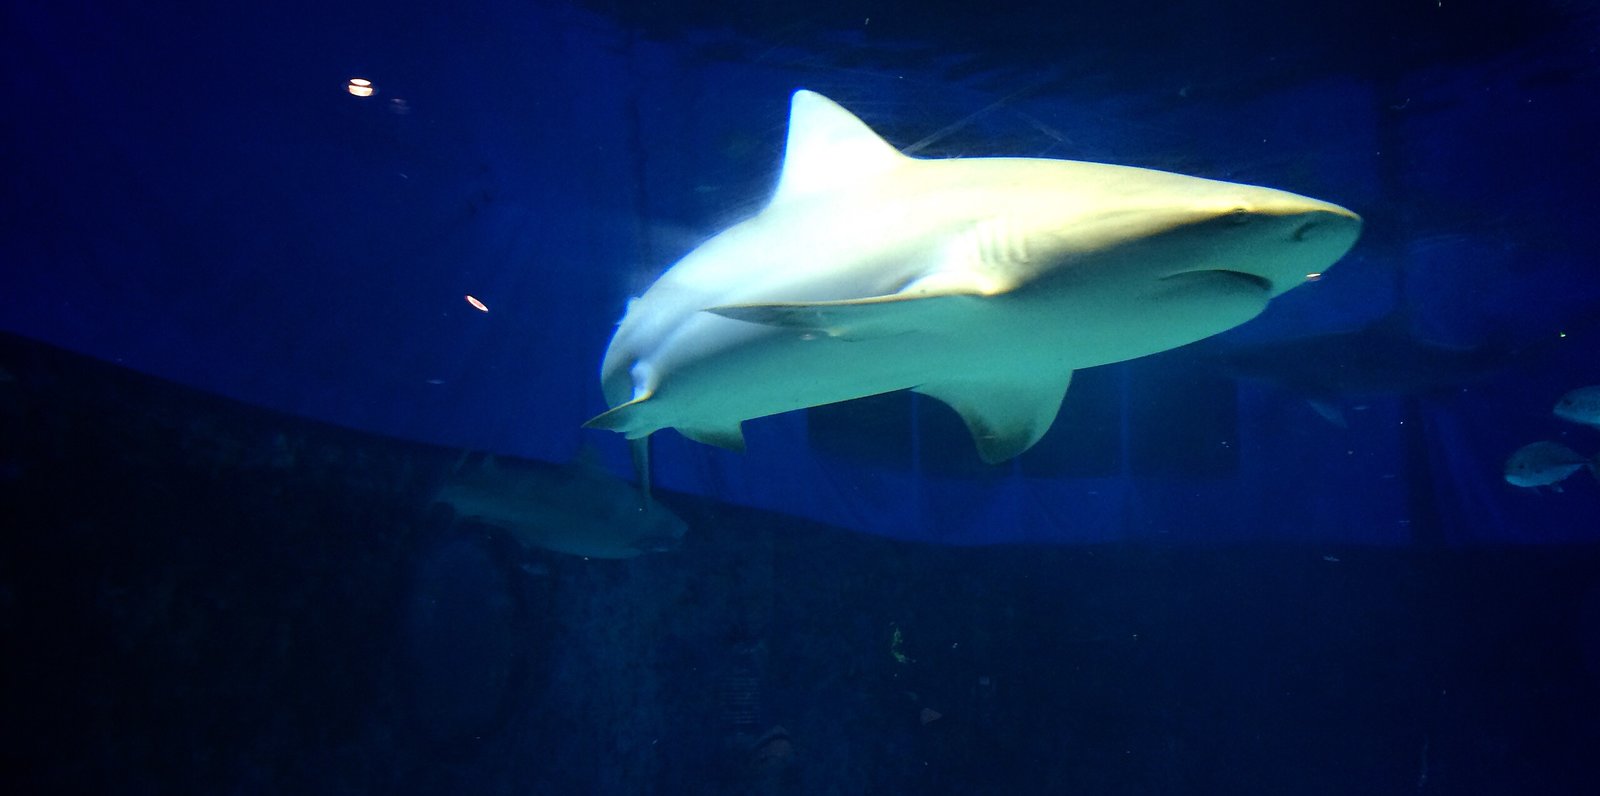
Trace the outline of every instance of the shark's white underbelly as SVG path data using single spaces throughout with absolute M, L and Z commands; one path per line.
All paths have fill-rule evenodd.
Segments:
M 1133 359 L 1180 346 L 1244 323 L 1265 308 L 1267 295 L 1233 286 L 1186 285 L 1187 295 L 1169 289 L 1052 291 L 1048 289 L 990 299 L 979 313 L 954 314 L 927 328 L 891 335 L 854 339 L 831 337 L 823 333 L 761 326 L 703 314 L 693 329 L 644 361 L 661 379 L 647 405 L 652 428 L 726 427 L 745 420 L 920 386 L 957 375 L 964 379 L 1001 380 L 1020 374 L 1049 373 L 1064 378 L 1074 370 Z

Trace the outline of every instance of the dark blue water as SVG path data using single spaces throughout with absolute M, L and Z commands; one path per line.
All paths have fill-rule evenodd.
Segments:
M 1519 489 L 1501 478 L 1511 452 L 1542 439 L 1594 456 L 1600 431 L 1551 415 L 1561 394 L 1600 381 L 1599 179 L 1600 18 L 1583 3 L 1347 3 L 1325 8 L 1248 0 L 1142 8 L 1103 2 L 1030 10 L 838 1 L 785 8 L 671 0 L 655 3 L 483 3 L 464 8 L 213 7 L 110 3 L 6 8 L 0 15 L 6 176 L 0 189 L 0 618 L 5 630 L 1 780 L 8 792 L 215 793 L 1588 793 L 1600 711 L 1600 483 L 1581 469 L 1555 489 Z M 781 166 L 790 93 L 803 86 L 833 97 L 895 145 L 920 157 L 1023 156 L 1110 162 L 1280 188 L 1349 206 L 1365 218 L 1361 241 L 1328 275 L 1281 297 L 1247 325 L 1185 348 L 1077 373 L 1051 432 L 1011 463 L 982 465 L 960 418 L 938 401 L 901 393 L 748 421 L 743 455 L 656 433 L 652 469 L 660 500 L 690 528 L 676 549 L 613 562 L 520 545 L 515 518 L 465 523 L 431 499 L 473 449 L 521 460 L 522 515 L 559 516 L 558 532 L 595 536 L 596 473 L 633 478 L 620 438 L 578 426 L 604 408 L 598 364 L 627 301 L 698 242 L 762 207 Z

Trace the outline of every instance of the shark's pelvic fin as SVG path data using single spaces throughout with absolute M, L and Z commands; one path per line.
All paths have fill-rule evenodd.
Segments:
M 1051 426 L 1058 412 L 1070 381 L 1071 373 L 1060 376 L 1033 374 L 1004 378 L 964 379 L 927 383 L 914 389 L 950 406 L 963 418 L 983 460 L 990 464 L 1000 463 L 1023 453 L 1035 444 Z
M 710 427 L 679 427 L 678 429 L 685 437 L 700 443 L 718 447 L 742 454 L 745 450 L 745 442 L 740 424 L 735 424 L 731 427 L 714 428 Z
M 824 96 L 807 90 L 799 90 L 792 97 L 789 129 L 783 169 L 771 203 L 777 204 L 843 187 L 885 172 L 910 159 L 902 155 L 857 117 Z

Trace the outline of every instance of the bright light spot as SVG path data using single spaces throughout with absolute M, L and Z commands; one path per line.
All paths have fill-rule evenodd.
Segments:
M 488 312 L 488 308 L 482 301 L 471 295 L 466 295 L 465 300 L 474 308 L 482 312 Z
M 1306 281 L 1314 282 L 1318 281 L 1322 278 L 1323 274 L 1319 272 L 1314 272 L 1312 273 L 1308 273 L 1305 277 Z
M 363 78 L 353 78 L 348 81 L 347 92 L 356 97 L 369 97 L 374 95 L 375 89 L 371 81 Z

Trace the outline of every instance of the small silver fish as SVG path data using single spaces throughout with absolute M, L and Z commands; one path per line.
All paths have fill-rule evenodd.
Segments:
M 1526 445 L 1516 451 L 1506 462 L 1504 473 L 1505 480 L 1515 486 L 1529 488 L 1548 486 L 1560 492 L 1559 484 L 1579 470 L 1587 468 L 1600 479 L 1600 463 L 1589 459 L 1561 444 L 1547 441 L 1541 441 Z
M 1593 385 L 1575 389 L 1565 394 L 1555 406 L 1553 412 L 1555 416 L 1561 419 L 1600 428 L 1600 385 Z

